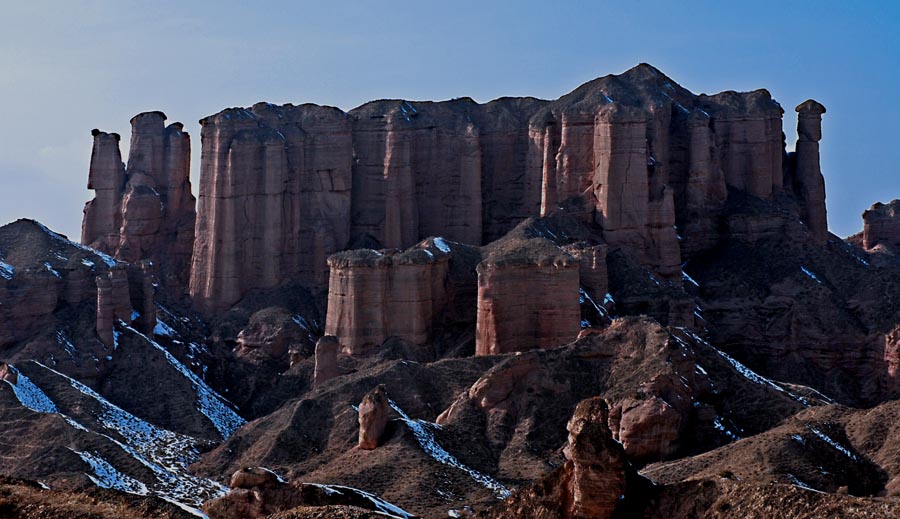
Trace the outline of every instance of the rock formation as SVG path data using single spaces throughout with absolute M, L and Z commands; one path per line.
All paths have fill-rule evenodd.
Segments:
M 887 204 L 877 203 L 863 213 L 864 226 L 862 240 L 862 245 L 866 250 L 873 251 L 880 249 L 896 253 L 900 248 L 900 200 L 894 200 Z
M 826 111 L 824 106 L 813 100 L 808 100 L 796 107 L 798 114 L 798 138 L 795 151 L 792 155 L 793 163 L 792 187 L 797 197 L 800 208 L 800 217 L 806 223 L 818 243 L 826 243 L 828 235 L 825 196 L 825 186 L 820 166 L 819 143 L 822 137 L 821 124 L 822 114 Z
M 314 378 L 313 385 L 318 386 L 329 380 L 338 376 L 341 372 L 337 362 L 337 357 L 340 350 L 340 343 L 336 336 L 326 335 L 318 340 L 315 347 L 315 357 Z
M 379 446 L 382 440 L 388 420 L 388 413 L 390 408 L 386 391 L 384 385 L 380 385 L 366 394 L 359 405 L 358 417 L 359 425 L 359 434 L 358 447 L 363 450 L 373 450 Z
M 551 103 L 530 98 L 503 98 L 481 105 L 465 97 L 444 102 L 374 101 L 345 113 L 331 107 L 258 104 L 249 109 L 229 109 L 203 120 L 203 166 L 191 292 L 199 309 L 213 311 L 231 306 L 251 289 L 272 287 L 293 278 L 320 290 L 327 284 L 326 257 L 351 245 L 367 242 L 369 247 L 406 248 L 431 235 L 474 245 L 496 240 L 526 218 L 564 208 L 601 227 L 603 239 L 612 247 L 623 249 L 659 277 L 679 284 L 683 261 L 715 246 L 721 238 L 720 217 L 730 189 L 770 201 L 788 190 L 817 240 L 828 234 L 824 222 L 824 196 L 818 164 L 818 103 L 801 104 L 801 141 L 795 167 L 783 168 L 782 109 L 766 90 L 695 96 L 650 65 L 642 64 L 621 74 L 596 79 Z
M 119 147 L 120 136 L 95 130 L 88 186 L 95 191 L 95 198 L 85 205 L 81 242 L 124 261 L 151 260 L 158 271 L 162 284 L 174 297 L 182 297 L 188 284 L 191 252 L 194 235 L 195 212 L 189 177 L 190 159 L 190 139 L 180 122 L 165 126 L 166 115 L 161 112 L 144 112 L 131 119 L 132 135 L 127 169 L 122 162 Z
M 366 355 L 381 345 L 388 337 L 396 337 L 417 344 L 424 344 L 431 338 L 433 327 L 447 302 L 445 284 L 448 273 L 449 255 L 431 241 L 403 252 L 389 250 L 381 251 L 362 249 L 335 254 L 329 258 L 330 276 L 325 334 L 337 337 L 344 352 L 350 355 Z
M 0 319 L 7 324 L 0 329 L 0 347 L 15 343 L 32 333 L 62 305 L 96 304 L 97 331 L 104 344 L 111 346 L 113 342 L 112 329 L 117 319 L 131 324 L 133 309 L 141 313 L 141 322 L 151 331 L 156 321 L 152 300 L 132 305 L 132 295 L 142 294 L 149 280 L 135 273 L 129 281 L 129 267 L 105 255 L 71 242 L 36 222 L 29 220 L 21 220 L 0 228 L 0 237 L 7 246 L 0 253 Z M 139 273 L 141 269 L 139 265 L 130 267 Z
M 546 239 L 536 238 L 531 240 L 513 240 L 500 243 L 477 267 L 478 281 L 476 355 L 488 355 L 559 346 L 574 339 L 580 330 L 581 315 L 578 297 L 579 285 L 579 262 Z
M 251 288 L 271 288 L 288 279 L 298 280 L 310 286 L 325 287 L 328 277 L 326 258 L 347 246 L 350 238 L 350 201 L 353 151 L 348 116 L 335 108 L 308 105 L 278 107 L 260 102 L 249 109 L 229 109 L 201 120 L 202 161 L 196 238 L 192 260 L 190 292 L 196 307 L 207 312 L 223 310 L 235 303 Z
M 612 517 L 617 504 L 625 493 L 625 479 L 627 463 L 622 446 L 614 440 L 607 425 L 608 417 L 608 407 L 602 398 L 596 397 L 580 402 L 577 406 L 573 415 L 567 426 L 569 436 L 564 452 L 567 462 L 565 468 L 569 475 L 566 479 L 570 488 L 569 494 L 571 498 L 570 511 L 566 516 L 576 518 L 594 518 L 599 519 Z

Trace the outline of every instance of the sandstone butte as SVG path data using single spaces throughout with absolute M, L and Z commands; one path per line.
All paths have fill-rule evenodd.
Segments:
M 179 122 L 166 127 L 161 111 L 135 116 L 128 167 L 121 165 L 117 135 L 95 131 L 89 183 L 97 196 L 85 206 L 82 241 L 125 261 L 149 260 L 160 270 L 165 286 L 178 295 L 187 291 L 195 308 L 208 315 L 226 310 L 252 290 L 273 288 L 291 280 L 330 294 L 326 333 L 337 336 L 345 352 L 363 355 L 393 335 L 421 344 L 430 337 L 431 322 L 441 312 L 445 257 L 443 250 L 415 248 L 401 254 L 349 249 L 404 249 L 432 235 L 479 247 L 492 242 L 529 217 L 564 210 L 584 222 L 599 226 L 604 243 L 593 245 L 623 250 L 660 279 L 681 284 L 681 265 L 722 240 L 717 219 L 732 191 L 767 199 L 789 197 L 812 238 L 823 244 L 827 237 L 824 184 L 818 160 L 823 106 L 810 99 L 799 106 L 797 152 L 786 153 L 782 131 L 783 109 L 766 90 L 694 95 L 650 65 L 641 64 L 621 74 L 595 79 L 554 101 L 505 97 L 481 105 L 465 97 L 443 102 L 375 101 L 347 112 L 328 106 L 259 103 L 249 108 L 231 108 L 201 120 L 201 169 L 195 228 L 188 172 L 190 141 Z M 544 347 L 578 333 L 577 300 L 566 308 L 517 307 L 560 291 L 569 292 L 578 282 L 578 262 L 604 263 L 597 255 L 577 261 L 497 261 L 488 255 L 478 269 L 479 353 L 506 351 L 519 339 L 506 330 L 521 330 L 529 315 L 554 314 L 535 323 L 553 328 L 535 333 L 542 338 L 514 348 Z M 606 286 L 603 272 L 583 285 Z

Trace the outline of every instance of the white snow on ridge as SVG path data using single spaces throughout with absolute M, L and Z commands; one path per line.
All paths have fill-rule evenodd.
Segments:
M 70 449 L 77 454 L 91 467 L 94 475 L 86 474 L 96 486 L 103 488 L 113 489 L 133 494 L 145 496 L 151 493 L 145 484 L 126 475 L 120 472 L 116 469 L 108 462 L 96 453 L 78 451 Z
M 0 276 L 8 280 L 12 280 L 14 273 L 14 267 L 11 265 L 0 260 Z
M 433 433 L 428 429 L 435 425 L 421 420 L 412 420 L 394 401 L 389 399 L 389 404 L 400 416 L 413 433 L 420 445 L 426 453 L 440 463 L 454 467 L 465 472 L 474 480 L 486 488 L 492 491 L 501 499 L 505 499 L 512 493 L 503 485 L 489 476 L 480 473 L 466 466 L 437 443 Z
M 126 326 L 127 330 L 141 337 L 153 347 L 163 353 L 170 364 L 183 375 L 190 380 L 197 394 L 197 409 L 209 419 L 225 440 L 237 429 L 247 423 L 247 422 L 230 407 L 229 402 L 213 390 L 200 378 L 186 367 L 167 350 L 145 335 L 130 327 Z
M 116 266 L 117 262 L 116 260 L 104 253 L 76 242 L 74 242 L 55 232 L 39 222 L 35 221 L 36 226 L 37 225 L 46 233 L 51 237 L 66 244 L 77 248 L 95 255 L 103 261 L 110 267 Z
M 3 380 L 12 387 L 14 393 L 22 405 L 29 409 L 37 412 L 50 414 L 59 412 L 58 408 L 47 395 L 26 376 L 13 366 L 9 364 L 9 369 L 17 375 L 17 382 L 15 385 L 8 381 Z
M 707 346 L 732 365 L 737 372 L 752 382 L 762 385 L 783 393 L 807 407 L 811 406 L 808 400 L 800 396 L 794 394 L 786 390 L 781 386 L 773 381 L 755 372 L 724 352 L 714 347 L 707 341 L 698 336 L 695 332 L 683 327 L 678 327 L 678 329 L 690 336 L 699 343 Z
M 347 493 L 354 494 L 364 498 L 369 501 L 376 507 L 378 511 L 387 516 L 402 519 L 413 519 L 414 515 L 368 492 L 358 489 L 350 487 L 338 485 L 331 485 L 312 483 L 304 483 L 323 489 L 329 495 L 343 495 Z
M 795 476 L 792 474 L 787 474 L 786 476 L 789 481 L 795 486 L 802 489 L 812 491 L 818 493 L 825 493 L 806 484 L 801 481 Z
M 227 491 L 226 487 L 212 480 L 191 475 L 186 467 L 200 459 L 200 455 L 196 446 L 199 441 L 194 438 L 157 427 L 133 415 L 113 404 L 87 386 L 36 361 L 34 362 L 68 381 L 71 386 L 86 396 L 96 401 L 103 411 L 96 417 L 102 428 L 121 437 L 122 441 L 102 432 L 92 431 L 65 415 L 59 414 L 71 425 L 79 430 L 91 432 L 111 441 L 152 472 L 157 481 L 150 483 L 150 493 L 180 506 L 187 511 L 200 515 L 200 507 L 204 500 L 224 495 Z M 108 482 L 100 473 L 94 470 L 101 482 Z M 101 463 L 91 468 L 106 470 Z
M 818 437 L 824 441 L 843 454 L 854 461 L 858 461 L 857 456 L 852 453 L 845 447 L 834 440 L 816 428 L 811 426 L 806 427 Z
M 440 250 L 445 253 L 450 253 L 451 249 L 449 245 L 442 237 L 436 237 L 433 241 L 434 245 Z
M 76 349 L 73 343 L 69 340 L 64 331 L 58 330 L 55 335 L 58 344 L 62 346 L 71 357 L 75 358 Z
M 163 336 L 173 338 L 180 336 L 174 329 L 163 321 L 157 317 L 156 324 L 153 331 L 154 335 Z
M 699 283 L 695 280 L 688 274 L 686 272 L 682 271 L 682 280 L 688 282 L 698 288 L 700 287 Z

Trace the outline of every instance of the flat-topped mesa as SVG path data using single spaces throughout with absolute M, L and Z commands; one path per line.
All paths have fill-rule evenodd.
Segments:
M 138 114 L 131 120 L 132 134 L 128 165 L 122 164 L 119 146 L 120 136 L 95 130 L 88 186 L 95 191 L 95 198 L 85 205 L 82 229 L 82 242 L 124 261 L 151 260 L 162 284 L 174 297 L 181 297 L 185 292 L 188 282 L 195 219 L 194 202 L 189 179 L 190 157 L 190 139 L 180 122 L 165 126 L 166 114 L 156 111 Z
M 574 340 L 580 331 L 581 313 L 579 302 L 579 261 L 563 251 L 552 242 L 543 238 L 504 240 L 489 248 L 487 256 L 477 267 L 478 283 L 476 335 L 476 355 L 488 355 L 555 347 Z
M 311 286 L 325 287 L 328 277 L 326 257 L 346 247 L 350 239 L 351 164 L 354 156 L 348 117 L 336 108 L 308 105 L 278 107 L 261 102 L 249 109 L 232 108 L 201 120 L 202 161 L 197 219 L 197 233 L 191 270 L 190 293 L 198 309 L 213 312 L 230 307 L 252 288 L 271 288 L 288 279 L 298 280 Z
M 813 100 L 808 100 L 795 107 L 798 114 L 798 139 L 795 152 L 791 154 L 791 186 L 798 201 L 800 216 L 807 225 L 817 242 L 825 243 L 828 237 L 827 218 L 825 199 L 825 184 L 820 165 L 819 142 L 822 138 L 821 123 L 822 114 L 826 112 L 825 106 Z
M 900 251 L 900 198 L 887 204 L 877 203 L 863 213 L 864 227 L 862 235 L 862 245 L 867 251 L 885 250 L 896 253 Z
M 337 253 L 329 258 L 330 275 L 325 334 L 336 336 L 344 353 L 355 356 L 371 354 L 389 338 L 394 337 L 416 344 L 425 344 L 431 339 L 434 327 L 447 303 L 445 285 L 448 273 L 449 254 L 429 240 L 402 252 L 395 250 L 380 251 L 361 249 Z

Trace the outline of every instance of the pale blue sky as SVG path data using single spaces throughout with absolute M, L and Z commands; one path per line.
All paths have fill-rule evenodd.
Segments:
M 377 98 L 442 99 L 468 95 L 481 102 L 505 95 L 529 95 L 553 99 L 594 78 L 648 61 L 694 93 L 768 88 L 786 109 L 785 127 L 789 142 L 795 140 L 794 106 L 811 96 L 826 105 L 822 150 L 831 230 L 844 236 L 861 228 L 860 213 L 874 202 L 900 198 L 900 167 L 897 160 L 900 123 L 900 1 L 864 2 L 714 2 L 628 1 L 617 2 L 479 1 L 328 2 L 72 1 L 0 0 L 0 98 L 5 116 L 0 132 L 0 224 L 22 217 L 36 218 L 73 238 L 79 237 L 82 206 L 93 195 L 85 189 L 93 127 L 121 133 L 127 143 L 130 117 L 144 110 L 161 110 L 184 124 L 193 137 L 195 193 L 200 149 L 198 119 L 229 106 L 246 106 L 258 101 L 331 104 L 346 110 Z

